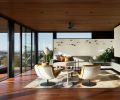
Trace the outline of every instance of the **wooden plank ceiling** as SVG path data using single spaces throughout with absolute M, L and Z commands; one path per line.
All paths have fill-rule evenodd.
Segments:
M 114 27 L 120 23 L 120 0 L 0 0 L 0 13 L 1 13 L 22 23 L 36 30 L 43 31 L 112 31 Z M 71 29 L 68 28 L 68 23 L 71 22 L 74 24 L 74 27 Z

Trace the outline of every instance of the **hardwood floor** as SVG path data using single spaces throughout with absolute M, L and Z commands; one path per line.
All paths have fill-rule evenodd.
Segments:
M 34 71 L 34 70 L 24 73 L 23 75 L 17 76 L 14 78 L 12 78 L 2 82 L 0 82 L 0 100 L 120 100 L 120 88 L 109 89 L 105 88 L 107 89 L 76 89 L 75 88 L 69 89 L 56 89 L 58 88 L 52 89 L 27 89 L 23 87 L 25 86 L 32 81 L 37 77 Z

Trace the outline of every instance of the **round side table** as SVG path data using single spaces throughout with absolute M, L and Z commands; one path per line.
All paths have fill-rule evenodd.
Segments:
M 75 71 L 68 69 L 67 70 L 63 70 L 63 73 L 64 71 L 67 76 L 67 82 L 65 82 L 64 81 L 63 86 L 68 88 L 72 86 L 73 84 L 73 83 L 69 81 L 69 75 Z

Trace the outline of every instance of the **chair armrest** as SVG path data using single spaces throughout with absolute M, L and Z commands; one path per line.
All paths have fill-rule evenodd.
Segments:
M 54 59 L 51 59 L 49 63 L 49 65 L 53 65 L 54 61 Z

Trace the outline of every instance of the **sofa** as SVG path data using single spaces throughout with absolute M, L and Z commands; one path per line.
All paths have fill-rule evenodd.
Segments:
M 93 57 L 87 56 L 78 56 L 80 57 L 76 56 L 66 56 L 64 57 L 66 58 L 62 58 L 65 56 L 62 55 L 56 55 L 56 57 L 53 57 L 55 58 L 50 61 L 50 65 L 54 65 L 52 66 L 58 68 L 65 67 L 69 67 L 73 69 L 78 69 L 79 70 L 81 66 L 85 65 L 89 65 L 90 64 L 89 59 Z M 61 56 L 61 58 L 58 57 Z

